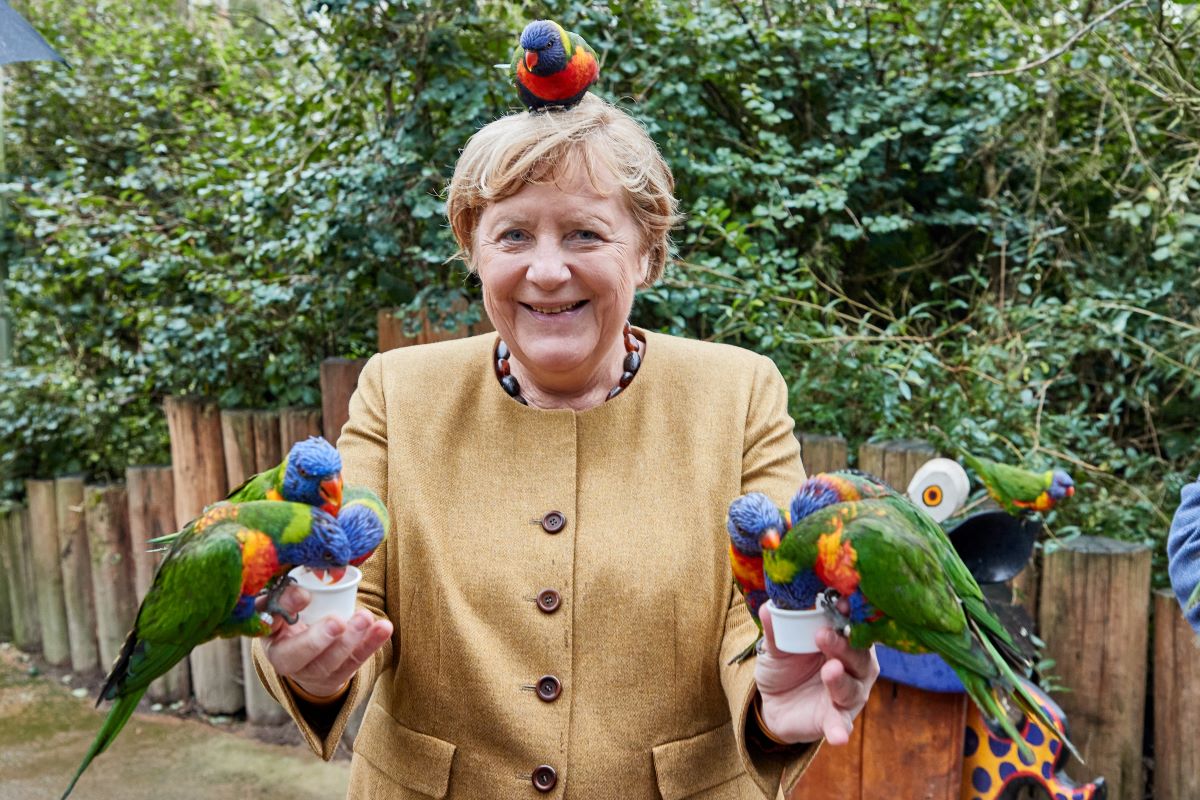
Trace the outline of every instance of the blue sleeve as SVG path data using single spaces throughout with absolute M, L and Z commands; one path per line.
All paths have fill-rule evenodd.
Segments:
M 1200 481 L 1186 485 L 1181 492 L 1181 502 L 1176 512 L 1167 540 L 1168 568 L 1172 587 L 1180 603 L 1184 605 L 1191 594 L 1200 583 Z M 1200 604 L 1185 616 L 1196 631 L 1200 633 Z

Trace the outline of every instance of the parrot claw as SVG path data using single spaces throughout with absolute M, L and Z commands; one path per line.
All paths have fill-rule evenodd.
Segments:
M 264 613 L 280 617 L 286 621 L 288 625 L 295 625 L 299 618 L 297 613 L 288 611 L 279 604 L 280 597 L 287 588 L 297 581 L 289 575 L 283 575 L 271 586 L 266 595 L 266 602 L 264 606 Z

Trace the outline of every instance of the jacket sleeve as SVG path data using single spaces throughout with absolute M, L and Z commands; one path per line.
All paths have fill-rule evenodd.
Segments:
M 789 795 L 817 752 L 820 743 L 803 743 L 788 747 L 770 746 L 760 732 L 752 706 L 758 693 L 754 678 L 755 659 L 751 658 L 739 664 L 728 663 L 757 635 L 757 627 L 730 575 L 730 598 L 720 655 L 722 685 L 728 701 L 739 751 L 748 773 L 766 796 L 773 798 L 780 792 Z M 787 385 L 772 361 L 764 357 L 756 363 L 753 389 L 748 411 L 743 446 L 742 493 L 761 491 L 782 507 L 805 478 L 798 441 L 793 434 L 794 424 L 787 411 Z
M 323 759 L 329 760 L 333 757 L 353 710 L 370 692 L 378 675 L 391 665 L 400 634 L 397 629 L 392 636 L 356 673 L 341 701 L 322 706 L 310 704 L 299 698 L 275 671 L 265 657 L 262 640 L 255 640 L 253 648 L 254 663 L 261 682 L 296 722 L 310 748 Z M 387 490 L 387 435 L 385 402 L 383 388 L 382 355 L 375 355 L 365 366 L 350 402 L 349 418 L 336 445 L 343 459 L 343 479 L 346 485 L 368 486 L 390 505 Z M 388 543 L 396 536 L 393 529 L 385 541 L 362 567 L 363 578 L 358 591 L 357 602 L 379 618 L 386 617 L 386 566 L 388 559 Z
M 1179 601 L 1185 608 L 1190 597 L 1200 584 L 1200 480 L 1185 486 L 1181 492 L 1181 502 L 1175 513 L 1167 541 L 1168 569 L 1172 587 Z M 1189 612 L 1185 612 L 1189 623 L 1196 631 L 1200 633 L 1200 603 Z

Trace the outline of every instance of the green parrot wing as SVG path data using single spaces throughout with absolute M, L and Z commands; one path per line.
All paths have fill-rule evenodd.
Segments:
M 242 582 L 242 553 L 237 534 L 244 528 L 234 521 L 216 523 L 197 534 L 194 529 L 179 537 L 158 571 L 138 612 L 134 628 L 122 651 L 121 659 L 126 661 L 123 670 L 120 661 L 109 677 L 110 685 L 119 673 L 120 694 L 143 688 L 168 670 L 196 646 L 212 638 L 218 627 L 232 612 L 239 599 Z
M 269 491 L 277 485 L 279 473 L 282 465 L 277 466 L 254 475 L 250 477 L 237 487 L 230 491 L 226 498 L 227 501 L 236 503 L 266 500 Z
M 885 509 L 868 507 L 845 523 L 845 534 L 858 555 L 856 565 L 861 578 L 859 588 L 873 607 L 904 627 L 920 627 L 957 634 L 966 628 L 966 621 L 958 598 L 935 550 L 925 538 L 909 529 L 908 522 Z
M 573 32 L 568 32 L 568 36 L 572 46 L 572 51 L 568 56 L 572 55 L 576 48 L 581 48 L 593 57 L 598 60 L 597 52 L 578 34 Z

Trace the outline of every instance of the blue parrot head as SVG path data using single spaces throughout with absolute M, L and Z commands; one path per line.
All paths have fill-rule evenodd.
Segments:
M 331 515 L 314 506 L 311 510 L 311 529 L 308 535 L 299 541 L 278 545 L 278 557 L 281 563 L 307 567 L 321 578 L 327 571 L 335 581 L 340 580 L 350 559 L 350 544 L 338 521 Z
M 800 520 L 828 506 L 841 502 L 843 498 L 837 487 L 822 474 L 809 479 L 802 484 L 793 498 L 790 505 L 790 512 L 793 525 L 797 524 Z
M 558 72 L 565 68 L 569 59 L 567 48 L 569 41 L 565 32 L 557 23 L 549 20 L 538 20 L 528 24 L 520 36 L 520 47 L 525 50 L 525 65 L 528 70 L 539 77 L 544 77 Z
M 321 508 L 331 514 L 337 514 L 342 500 L 341 458 L 337 450 L 323 438 L 314 436 L 293 445 L 286 459 L 281 491 L 282 497 L 286 501 L 303 503 Z
M 1051 481 L 1046 491 L 1050 498 L 1056 502 L 1069 497 L 1073 496 L 1075 490 L 1073 479 L 1064 470 L 1056 469 L 1051 474 Z
M 739 497 L 731 503 L 728 514 L 727 528 L 734 546 L 741 554 L 751 556 L 761 554 L 763 537 L 770 531 L 774 532 L 776 544 L 784 532 L 784 521 L 778 509 L 765 494 L 754 492 Z
M 349 564 L 358 566 L 368 558 L 385 538 L 387 521 L 378 514 L 376 510 L 366 503 L 352 501 L 344 506 L 339 514 L 337 520 L 349 544 L 350 552 Z

